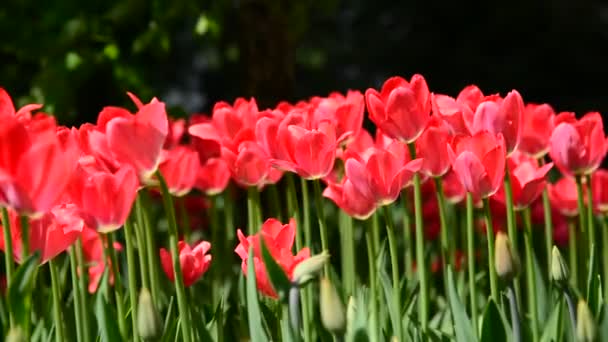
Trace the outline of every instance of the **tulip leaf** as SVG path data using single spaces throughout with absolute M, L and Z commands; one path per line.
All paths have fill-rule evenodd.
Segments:
M 597 315 L 600 309 L 601 302 L 602 298 L 601 289 L 601 281 L 596 271 L 597 265 L 597 255 L 596 251 L 597 247 L 594 245 L 591 249 L 589 269 L 587 277 L 586 297 L 589 308 L 594 315 Z
M 246 285 L 247 299 L 247 310 L 249 327 L 250 337 L 252 342 L 256 342 L 269 341 L 263 329 L 262 324 L 261 311 L 257 293 L 256 276 L 254 262 L 254 256 L 253 249 L 251 246 L 249 250 Z
M 94 309 L 100 336 L 102 341 L 109 342 L 122 340 L 117 324 L 117 318 L 110 305 L 106 300 L 106 296 L 99 292 L 96 297 Z M 107 267 L 100 282 L 103 284 L 107 283 L 107 278 L 109 274 Z
M 386 299 L 386 303 L 394 303 L 392 284 L 387 273 L 384 269 L 381 269 L 381 272 L 379 272 L 381 282 L 383 290 Z M 400 313 L 396 310 L 394 305 L 387 305 L 387 307 L 392 327 L 393 327 L 393 332 L 396 331 L 396 326 L 401 323 Z
M 289 279 L 282 268 L 277 263 L 272 255 L 268 249 L 265 242 L 263 238 L 260 238 L 261 252 L 265 267 L 270 281 L 275 291 L 278 295 L 281 300 L 286 302 L 289 290 L 291 286 Z
M 448 271 L 448 288 L 449 292 L 448 295 L 450 306 L 452 312 L 454 324 L 454 328 L 457 342 L 470 342 L 477 341 L 477 337 L 472 327 L 471 322 L 466 313 L 464 305 L 460 302 L 455 285 L 453 270 L 449 266 Z
M 562 315 L 563 306 L 563 302 L 560 300 L 558 300 L 551 313 L 544 327 L 543 333 L 541 337 L 541 342 L 548 342 L 561 340 L 559 339 L 560 331 L 560 319 Z
M 608 341 L 608 304 L 604 304 L 603 306 L 602 304 L 601 314 L 598 321 L 598 327 L 599 341 Z
M 17 269 L 13 275 L 8 290 L 8 304 L 9 312 L 11 312 L 17 324 L 23 327 L 28 327 L 30 323 L 31 295 L 33 290 L 38 269 L 40 253 L 36 251 L 25 260 Z
M 507 341 L 507 335 L 500 313 L 496 304 L 493 299 L 490 299 L 487 304 L 483 315 L 481 335 L 480 342 L 498 342 Z

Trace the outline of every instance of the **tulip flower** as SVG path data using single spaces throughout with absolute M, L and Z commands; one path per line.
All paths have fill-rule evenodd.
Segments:
M 296 265 L 310 257 L 310 251 L 307 247 L 302 249 L 295 255 L 292 254 L 292 247 L 294 242 L 296 230 L 296 224 L 294 219 L 291 219 L 288 224 L 283 225 L 277 220 L 272 218 L 264 222 L 259 233 L 251 236 L 245 237 L 240 229 L 236 232 L 240 242 L 235 251 L 242 260 L 242 271 L 247 275 L 248 262 L 254 262 L 257 286 L 260 291 L 265 295 L 277 299 L 277 295 L 269 280 L 265 266 L 261 254 L 260 238 L 263 238 L 266 245 L 270 253 L 278 264 L 283 270 L 291 281 Z M 254 254 L 254 260 L 249 260 L 248 253 L 250 246 L 253 246 Z
M 417 156 L 423 159 L 423 162 L 421 171 L 430 177 L 440 177 L 446 174 L 451 167 L 448 154 L 448 143 L 451 137 L 447 127 L 438 117 L 432 117 L 427 127 L 416 142 Z
M 0 117 L 7 116 L 11 116 L 16 117 L 19 121 L 31 119 L 31 112 L 42 108 L 42 105 L 38 104 L 29 104 L 16 111 L 12 100 L 10 96 L 6 90 L 0 87 Z
M 487 131 L 494 134 L 500 134 L 504 137 L 507 153 L 510 154 L 517 149 L 521 139 L 523 125 L 521 124 L 524 107 L 523 101 L 519 93 L 514 89 L 503 100 L 485 101 L 478 105 L 474 115 L 472 127 L 472 133 L 477 133 L 483 131 Z
M 350 216 L 360 220 L 365 220 L 371 216 L 376 210 L 376 205 L 375 198 L 371 196 L 367 197 L 356 189 L 348 178 L 344 177 L 341 183 L 328 182 L 328 186 L 323 190 L 323 196 L 332 200 L 336 205 Z
M 230 171 L 224 160 L 220 158 L 209 158 L 204 164 L 199 166 L 194 186 L 205 193 L 210 196 L 218 194 L 224 191 L 226 188 L 230 179 Z
M 370 119 L 385 133 L 391 137 L 402 141 L 406 143 L 410 143 L 416 140 L 425 128 L 430 117 L 431 106 L 430 93 L 425 79 L 420 75 L 414 75 L 409 82 L 400 77 L 392 77 L 385 82 L 380 92 L 370 88 L 365 92 L 365 96 Z
M 66 203 L 62 203 L 52 208 L 49 212 L 38 218 L 29 220 L 29 247 L 31 252 L 39 251 L 41 255 L 40 263 L 43 264 L 68 249 L 80 236 L 84 228 L 84 220 L 80 217 L 78 208 L 74 204 Z M 22 263 L 22 250 L 21 227 L 19 218 L 17 213 L 11 210 L 9 212 L 14 258 L 17 262 Z M 4 250 L 4 239 L 0 236 L 0 249 Z
M 593 198 L 593 205 L 596 212 L 605 215 L 608 213 L 608 170 L 604 169 L 600 169 L 591 174 L 591 187 Z
M 171 150 L 163 150 L 161 154 L 159 169 L 165 180 L 171 194 L 175 196 L 180 197 L 188 193 L 193 187 L 197 177 L 199 164 L 199 157 L 197 152 L 186 146 L 179 146 Z
M 346 134 L 351 138 L 359 133 L 362 128 L 364 114 L 365 104 L 363 95 L 358 91 L 349 90 L 345 96 L 337 92 L 331 93 L 327 98 L 313 98 L 312 103 L 314 103 L 314 117 L 317 124 L 315 126 L 324 121 L 330 121 L 335 128 L 335 134 L 339 137 Z M 348 141 L 343 142 L 348 144 Z
M 572 113 L 562 113 L 555 119 L 557 125 L 553 131 L 550 140 L 550 148 L 549 153 L 555 164 L 562 173 L 569 176 L 576 175 L 585 175 L 590 174 L 599 167 L 607 151 L 602 118 L 600 114 L 596 112 L 592 112 L 587 114 L 577 121 Z
M 543 104 L 539 105 L 533 104 L 527 104 L 524 110 L 522 125 L 523 126 L 521 140 L 518 149 L 523 152 L 535 158 L 543 157 L 549 150 L 549 141 L 555 125 L 555 113 L 552 107 L 548 104 Z
M 449 128 L 452 135 L 459 135 L 457 134 L 470 135 L 471 127 L 474 115 L 474 111 L 466 103 L 462 103 L 448 96 L 439 94 L 433 94 L 432 101 L 433 115 L 442 119 Z
M 398 141 L 395 141 L 385 149 L 381 149 L 373 147 L 366 157 L 355 158 L 351 158 L 346 161 L 345 166 L 346 175 L 356 190 L 367 198 L 374 198 L 376 203 L 380 206 L 387 205 L 395 201 L 399 195 L 401 190 L 411 182 L 415 173 L 419 171 L 423 163 L 422 159 L 418 159 L 408 162 L 407 153 L 405 149 L 404 144 Z
M 106 265 L 111 265 L 111 262 L 109 258 L 104 262 L 104 247 L 105 241 L 100 234 L 93 229 L 89 228 L 85 225 L 81 235 L 84 259 L 88 267 L 89 282 L 88 291 L 91 293 L 95 293 L 98 287 L 100 281 L 104 273 Z M 109 269 L 109 276 L 110 284 L 113 284 L 114 280 L 114 274 L 111 266 Z M 122 247 L 118 242 L 114 242 L 113 247 L 116 251 L 121 251 Z
M 562 215 L 569 217 L 573 217 L 578 215 L 578 202 L 577 204 L 578 195 L 576 182 L 573 178 L 563 177 L 553 184 L 549 184 L 548 189 L 548 193 L 551 203 L 552 208 L 556 208 Z M 585 185 L 583 189 L 586 194 L 587 188 Z M 585 194 L 583 198 L 587 198 Z
M 505 166 L 505 156 L 506 148 L 504 139 L 501 134 L 497 136 L 485 131 L 483 131 L 470 137 L 458 136 L 453 139 L 448 150 L 453 169 L 466 191 L 471 193 L 476 200 L 488 197 L 497 192 L 503 181 Z
M 183 276 L 184 286 L 188 287 L 195 283 L 208 269 L 211 263 L 212 256 L 208 253 L 211 247 L 210 243 L 206 241 L 202 241 L 191 247 L 184 241 L 179 241 L 178 246 L 180 263 Z M 174 273 L 171 255 L 166 249 L 162 248 L 160 250 L 160 258 L 162 267 L 169 280 L 174 281 Z

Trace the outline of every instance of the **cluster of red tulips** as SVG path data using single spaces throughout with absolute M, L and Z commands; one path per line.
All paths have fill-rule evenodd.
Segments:
M 336 93 L 260 111 L 254 99 L 216 104 L 211 116 L 193 115 L 187 121 L 168 118 L 164 103 L 155 98 L 145 104 L 129 93 L 137 112 L 117 107 L 104 107 L 95 124 L 86 123 L 76 129 L 61 126 L 35 103 L 16 110 L 8 93 L 0 88 L 0 201 L 3 233 L 0 245 L 5 254 L 6 298 L 3 302 L 2 329 L 10 338 L 34 339 L 53 332 L 57 340 L 91 341 L 94 336 L 126 340 L 179 338 L 185 341 L 249 337 L 253 340 L 311 341 L 332 338 L 411 341 L 451 338 L 461 341 L 483 340 L 496 331 L 513 340 L 594 340 L 603 333 L 598 322 L 608 322 L 603 300 L 608 294 L 608 171 L 599 168 L 608 150 L 601 114 L 592 111 L 579 118 L 572 112 L 556 113 L 549 104 L 526 104 L 519 93 L 484 95 L 477 86 L 468 86 L 455 97 L 431 93 L 423 76 L 415 75 L 408 81 L 400 77 L 389 78 L 379 91 Z M 39 266 L 48 262 L 54 318 L 46 320 L 34 300 L 47 270 Z M 246 190 L 247 221 L 235 213 L 240 188 Z M 246 322 L 249 333 L 238 333 L 224 327 L 230 320 Z M 232 270 L 235 253 L 242 261 L 242 272 Z M 204 310 L 194 304 L 200 295 L 212 309 Z M 165 215 L 155 215 L 160 192 Z M 364 129 L 365 111 L 376 132 Z M 70 292 L 72 314 L 62 303 Z M 555 245 L 569 252 L 566 263 Z M 562 313 L 563 297 L 569 308 L 569 317 Z M 194 231 L 204 216 L 206 229 Z M 96 297 L 94 313 L 86 303 Z M 172 295 L 177 298 L 177 314 L 172 307 Z M 255 288 L 267 298 L 259 301 Z M 379 229 L 381 221 L 386 227 L 385 236 Z M 246 234 L 236 227 L 246 223 Z M 365 254 L 368 263 L 356 263 Z M 573 298 L 582 299 L 574 310 Z M 167 278 L 157 276 L 161 268 Z

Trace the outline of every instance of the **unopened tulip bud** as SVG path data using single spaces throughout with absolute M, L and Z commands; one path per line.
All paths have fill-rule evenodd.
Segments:
M 497 275 L 507 282 L 511 280 L 519 273 L 519 259 L 512 249 L 510 242 L 506 234 L 498 231 L 495 242 L 495 266 Z
M 577 311 L 577 322 L 576 331 L 577 341 L 582 342 L 591 342 L 597 340 L 597 327 L 593 315 L 590 310 L 586 302 L 582 299 L 578 302 Z
M 22 329 L 18 326 L 10 329 L 6 337 L 5 341 L 8 342 L 26 342 L 27 340 L 25 335 Z
M 355 301 L 353 296 L 350 296 L 347 305 L 346 316 L 347 324 L 346 322 L 347 327 L 347 331 L 352 331 L 349 329 L 352 329 L 354 323 L 356 312 L 356 306 Z
M 311 280 L 323 267 L 329 259 L 330 255 L 325 251 L 321 253 L 313 256 L 299 263 L 295 268 L 292 275 L 292 279 L 294 283 L 300 286 Z
M 151 340 L 159 337 L 162 333 L 163 324 L 162 323 L 161 318 L 154 304 L 148 289 L 142 288 L 139 296 L 138 307 L 137 327 L 140 335 L 143 340 Z
M 340 335 L 344 332 L 346 321 L 344 306 L 334 286 L 327 278 L 322 278 L 320 285 L 320 307 L 321 319 L 324 327 L 333 334 Z
M 567 265 L 562 256 L 559 250 L 556 246 L 553 246 L 552 252 L 551 269 L 551 275 L 552 279 L 555 283 L 561 287 L 563 287 L 567 285 L 569 277 L 569 271 Z

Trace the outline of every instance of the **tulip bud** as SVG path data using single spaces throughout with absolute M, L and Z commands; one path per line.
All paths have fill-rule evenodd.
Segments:
M 551 269 L 551 275 L 552 279 L 555 283 L 561 287 L 563 287 L 567 285 L 569 277 L 569 272 L 568 267 L 561 254 L 559 250 L 556 246 L 553 246 L 552 252 Z
M 161 335 L 163 326 L 161 318 L 152 300 L 149 290 L 145 288 L 142 288 L 139 296 L 138 305 L 137 327 L 140 335 L 143 340 L 153 340 Z
M 312 279 L 323 267 L 329 259 L 330 255 L 325 251 L 321 253 L 313 256 L 299 263 L 295 268 L 293 272 L 292 277 L 293 282 L 299 286 L 301 286 Z
M 509 239 L 503 232 L 498 232 L 495 241 L 495 266 L 497 275 L 506 281 L 512 280 L 519 272 L 519 259 L 512 249 Z
M 346 325 L 347 333 L 352 332 L 352 330 L 355 318 L 356 312 L 356 305 L 355 300 L 353 296 L 350 296 L 347 304 L 346 317 Z
M 589 342 L 596 341 L 597 337 L 597 327 L 593 315 L 590 310 L 586 302 L 582 299 L 578 302 L 577 311 L 577 322 L 576 331 L 577 341 L 582 342 Z
M 21 327 L 17 326 L 10 329 L 6 337 L 5 341 L 8 342 L 26 342 L 27 340 L 23 331 Z
M 327 278 L 322 278 L 320 285 L 320 310 L 322 323 L 325 328 L 332 333 L 338 335 L 342 334 L 345 328 L 345 314 L 344 306 L 334 286 Z

